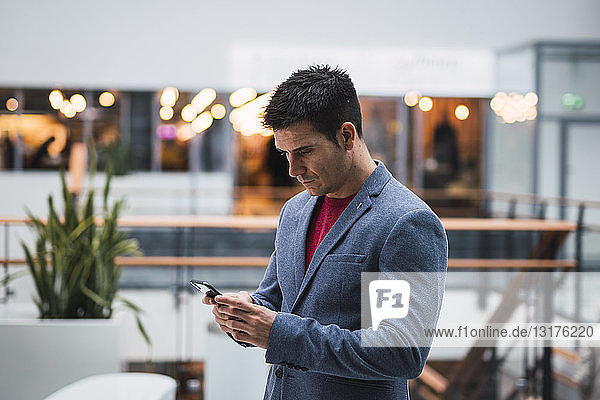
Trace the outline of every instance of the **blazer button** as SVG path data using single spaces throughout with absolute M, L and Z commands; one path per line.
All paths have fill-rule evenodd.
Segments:
M 283 372 L 281 368 L 278 368 L 275 372 L 276 377 L 278 378 L 282 378 L 283 374 Z

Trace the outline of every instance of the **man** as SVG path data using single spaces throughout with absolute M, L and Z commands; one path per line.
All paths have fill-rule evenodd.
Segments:
M 407 345 L 392 347 L 366 347 L 361 345 L 361 334 L 373 332 L 361 328 L 361 272 L 391 273 L 404 271 L 445 273 L 447 265 L 447 242 L 444 230 L 439 220 L 426 204 L 392 177 L 383 164 L 372 159 L 363 139 L 360 105 L 352 82 L 346 72 L 326 66 L 315 66 L 296 72 L 279 85 L 265 111 L 264 125 L 273 129 L 276 146 L 289 162 L 289 173 L 307 189 L 286 202 L 281 211 L 275 242 L 275 248 L 260 286 L 252 296 L 245 292 L 216 296 L 215 302 L 205 297 L 203 302 L 212 304 L 216 322 L 236 339 L 266 349 L 266 361 L 271 364 L 264 399 L 408 399 L 407 380 L 419 376 L 429 352 L 429 347 L 419 347 L 408 332 L 391 323 L 377 330 Z M 436 321 L 441 305 L 444 279 L 433 282 L 433 296 L 416 300 L 415 306 L 432 310 Z

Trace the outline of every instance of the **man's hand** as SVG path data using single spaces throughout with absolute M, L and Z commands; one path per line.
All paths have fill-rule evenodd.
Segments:
M 277 313 L 263 306 L 253 304 L 252 299 L 247 292 L 242 291 L 238 293 L 230 293 L 217 296 L 209 302 L 203 299 L 204 304 L 214 304 L 213 311 L 216 321 L 224 332 L 231 333 L 236 340 L 252 344 L 258 347 L 266 348 L 268 344 L 269 336 L 276 314 Z

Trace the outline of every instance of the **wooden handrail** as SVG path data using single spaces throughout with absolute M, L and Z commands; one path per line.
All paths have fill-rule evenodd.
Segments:
M 563 373 L 557 371 L 553 371 L 552 375 L 555 380 L 572 389 L 577 389 L 579 386 L 578 382 L 576 381 L 572 378 Z
M 576 268 L 576 260 L 570 260 L 538 259 L 477 259 L 455 258 L 449 258 L 448 263 L 448 269 L 479 268 L 501 268 L 524 269 L 535 268 L 544 269 L 548 268 L 553 269 L 572 268 Z
M 559 231 L 568 232 L 575 231 L 577 226 L 574 222 L 558 220 L 522 219 L 490 218 L 441 218 L 442 222 L 446 231 Z
M 180 215 L 176 216 L 131 216 L 119 218 L 118 223 L 120 227 L 175 228 L 219 228 L 242 229 L 275 230 L 277 226 L 278 216 L 195 216 Z M 559 231 L 568 232 L 575 231 L 577 226 L 574 222 L 559 220 L 520 219 L 492 218 L 441 218 L 442 224 L 447 231 Z M 24 224 L 29 221 L 29 217 L 0 217 L 0 224 Z M 102 223 L 102 217 L 97 217 L 97 223 Z
M 223 257 L 217 256 L 193 256 L 181 257 L 159 256 L 143 256 L 141 257 L 115 257 L 115 263 L 122 266 L 132 267 L 139 266 L 182 266 L 207 267 L 211 266 L 222 267 L 257 267 L 264 268 L 268 265 L 269 257 L 253 257 L 245 256 L 235 257 L 227 256 Z
M 119 265 L 128 267 L 183 266 L 206 267 L 247 267 L 264 268 L 268 265 L 269 257 L 242 256 L 142 256 L 138 257 L 116 257 L 115 262 Z M 448 265 L 449 269 L 543 269 L 563 269 L 574 268 L 577 263 L 573 260 L 524 259 L 465 259 L 449 258 Z M 0 264 L 25 265 L 26 259 L 0 259 Z
M 430 366 L 426 364 L 421 374 L 418 378 L 420 380 L 437 393 L 440 394 L 444 393 L 446 391 L 448 384 L 448 380 L 442 375 Z
M 562 348 L 554 347 L 552 349 L 552 353 L 557 355 L 563 358 L 569 362 L 573 364 L 577 361 L 579 356 L 576 352 L 566 349 Z

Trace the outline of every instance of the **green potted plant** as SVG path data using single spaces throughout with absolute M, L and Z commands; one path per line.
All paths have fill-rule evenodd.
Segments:
M 27 264 L 35 285 L 36 293 L 34 300 L 41 319 L 102 318 L 111 318 L 116 305 L 121 305 L 133 312 L 140 332 L 146 342 L 150 345 L 150 339 L 140 320 L 141 309 L 131 302 L 121 297 L 117 293 L 121 267 L 115 263 L 115 257 L 129 255 L 141 255 L 137 241 L 118 229 L 117 221 L 124 203 L 122 199 L 109 204 L 108 198 L 113 169 L 109 166 L 107 170 L 103 196 L 103 209 L 102 218 L 96 217 L 94 201 L 94 189 L 89 190 L 82 209 L 78 209 L 75 197 L 69 192 L 65 179 L 64 170 L 60 173 L 64 207 L 63 218 L 59 217 L 52 194 L 48 198 L 48 217 L 46 222 L 27 211 L 35 236 L 35 244 L 33 249 L 21 241 L 25 253 Z M 93 182 L 96 170 L 95 150 L 90 146 L 91 181 Z
M 118 294 L 118 284 L 121 268 L 115 264 L 115 256 L 141 254 L 137 241 L 118 229 L 117 222 L 124 203 L 120 200 L 109 203 L 108 199 L 112 174 L 109 167 L 104 188 L 102 215 L 96 215 L 93 188 L 81 197 L 83 206 L 78 208 L 76 199 L 68 190 L 63 170 L 60 175 L 64 208 L 62 215 L 58 212 L 52 194 L 48 198 L 48 217 L 45 221 L 28 211 L 34 235 L 34 242 L 31 247 L 21 241 L 29 271 L 35 287 L 34 301 L 39 312 L 39 320 L 4 320 L 0 334 L 3 343 L 11 343 L 3 352 L 0 367 L 4 372 L 0 378 L 0 385 L 8 398 L 42 398 L 64 386 L 86 376 L 120 371 L 122 337 L 120 322 L 111 317 L 118 306 L 132 311 L 141 334 L 151 350 L 150 339 L 140 319 L 141 309 Z M 92 183 L 97 170 L 94 149 L 89 147 Z M 13 279 L 12 275 L 1 280 Z

